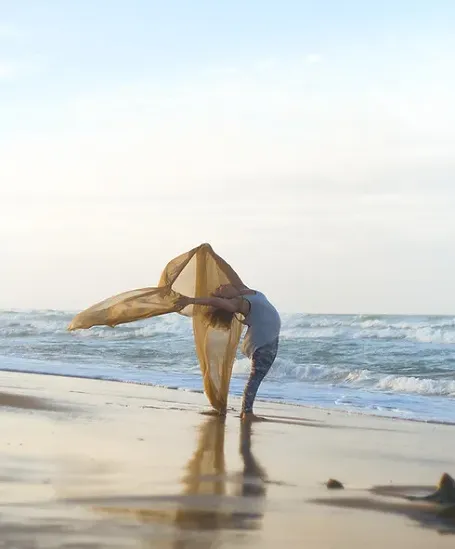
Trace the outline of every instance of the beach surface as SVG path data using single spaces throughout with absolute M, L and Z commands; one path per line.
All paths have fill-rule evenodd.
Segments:
M 280 547 L 350 548 L 357 547 L 452 548 L 455 542 L 455 512 L 451 505 L 405 498 L 433 493 L 443 472 L 455 475 L 455 426 L 368 416 L 287 405 L 257 402 L 256 413 L 267 418 L 265 422 L 243 425 L 238 418 L 240 400 L 231 397 L 231 407 L 225 420 L 202 413 L 209 410 L 204 394 L 125 383 L 44 375 L 0 372 L 1 453 L 0 486 L 0 547 L 21 548 L 177 548 Z M 327 489 L 326 482 L 332 478 L 343 483 L 344 489 Z

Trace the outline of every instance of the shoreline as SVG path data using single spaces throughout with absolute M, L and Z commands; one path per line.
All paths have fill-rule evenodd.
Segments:
M 258 398 L 262 401 L 355 414 L 455 425 L 455 382 L 452 375 L 455 358 L 455 325 L 451 320 L 428 321 L 416 318 L 402 319 L 387 318 L 382 322 L 350 318 L 344 320 L 323 316 L 310 319 L 301 315 L 293 315 L 284 322 L 280 352 L 271 371 L 260 388 Z M 190 326 L 185 318 L 171 315 L 161 317 L 154 322 L 143 321 L 110 329 L 101 328 L 73 334 L 64 329 L 69 317 L 63 317 L 59 311 L 48 313 L 0 315 L 0 331 L 3 335 L 0 368 L 44 375 L 63 374 L 70 377 L 100 379 L 196 391 L 203 389 Z M 230 388 L 230 395 L 241 396 L 250 370 L 249 360 L 237 353 Z
M 359 410 L 349 409 L 332 408 L 320 406 L 296 403 L 297 402 L 270 399 L 257 397 L 255 402 L 258 403 L 293 407 L 324 412 L 329 414 L 334 413 L 345 414 L 349 416 L 369 417 L 397 421 L 413 422 L 418 423 L 451 426 L 455 426 L 455 421 L 446 421 L 434 419 L 426 419 L 404 417 L 397 415 L 382 415 L 367 411 L 363 412 Z M 151 383 L 103 377 L 92 377 L 80 375 L 72 375 L 47 372 L 40 372 L 15 369 L 0 369 L 0 373 L 3 372 L 28 375 L 43 376 L 81 380 L 87 380 L 140 386 L 160 389 L 168 391 L 177 391 L 187 393 L 201 394 L 206 398 L 203 390 L 185 388 L 161 385 Z M 229 400 L 234 399 L 240 401 L 240 396 L 229 394 Z M 432 395 L 424 395 L 429 399 Z M 205 405 L 209 406 L 208 400 Z

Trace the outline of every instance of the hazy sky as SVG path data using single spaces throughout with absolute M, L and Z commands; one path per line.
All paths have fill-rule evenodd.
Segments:
M 202 242 L 209 242 L 251 286 L 261 289 L 282 311 L 355 312 L 455 313 L 455 1 L 448 1 L 229 0 L 0 0 L 0 307 L 82 308 L 119 291 L 156 284 L 166 261 Z

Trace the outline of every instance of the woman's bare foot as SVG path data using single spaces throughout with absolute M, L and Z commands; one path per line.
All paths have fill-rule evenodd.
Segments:
M 221 412 L 214 409 L 210 409 L 212 410 L 207 410 L 200 412 L 202 415 L 215 416 L 222 417 L 226 416 L 226 412 Z

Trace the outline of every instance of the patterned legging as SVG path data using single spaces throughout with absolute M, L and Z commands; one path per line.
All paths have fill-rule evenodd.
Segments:
M 242 412 L 247 413 L 252 413 L 253 405 L 260 384 L 270 369 L 276 357 L 278 349 L 278 337 L 276 340 L 257 349 L 252 356 L 252 364 L 250 376 L 244 390 L 242 406 Z

